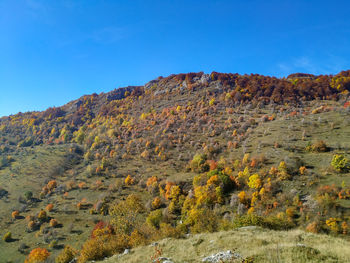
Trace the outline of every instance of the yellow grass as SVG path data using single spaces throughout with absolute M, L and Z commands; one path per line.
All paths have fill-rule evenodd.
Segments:
M 255 262 L 350 262 L 350 242 L 344 239 L 325 235 L 307 233 L 301 230 L 281 231 L 276 231 L 253 227 L 247 227 L 229 231 L 213 233 L 207 233 L 195 235 L 185 239 L 166 239 L 159 241 L 159 247 L 161 248 L 163 257 L 171 258 L 173 262 L 200 262 L 205 257 L 217 252 L 229 250 L 237 252 L 244 258 L 252 257 Z M 150 258 L 154 254 L 155 248 L 152 246 L 145 246 L 132 249 L 130 254 L 124 255 L 116 255 L 111 258 L 104 261 L 104 263 L 132 263 L 151 262 Z M 242 262 L 237 260 L 231 262 Z

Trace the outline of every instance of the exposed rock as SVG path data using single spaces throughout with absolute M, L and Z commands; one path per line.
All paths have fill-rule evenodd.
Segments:
M 154 242 L 150 244 L 150 246 L 155 247 L 159 245 L 159 243 L 155 242 Z
M 226 252 L 224 251 L 220 252 L 204 258 L 203 257 L 202 262 L 218 263 L 221 262 L 228 260 L 242 258 L 242 256 L 236 252 L 234 253 L 230 250 L 226 251 Z
M 208 74 L 203 74 L 200 79 L 201 80 L 199 80 L 201 84 L 209 83 L 210 81 L 210 75 Z
M 152 261 L 154 262 L 169 263 L 175 263 L 169 258 L 164 257 L 160 257 Z
M 156 79 L 154 80 L 152 80 L 145 84 L 144 87 L 146 90 L 151 88 L 151 87 L 155 85 L 160 81 Z

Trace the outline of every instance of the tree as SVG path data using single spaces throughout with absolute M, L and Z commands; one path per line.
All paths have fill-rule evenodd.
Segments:
M 342 155 L 337 154 L 335 155 L 334 155 L 332 159 L 331 164 L 334 169 L 339 172 L 346 172 L 350 171 L 350 163 L 349 159 Z
M 47 213 L 43 210 L 41 210 L 38 214 L 38 218 L 41 222 L 42 220 L 42 222 L 47 220 Z
M 197 172 L 204 172 L 208 171 L 210 167 L 208 163 L 206 162 L 207 158 L 207 156 L 203 154 L 196 154 L 193 158 L 193 159 L 190 164 L 192 171 Z
M 25 261 L 25 263 L 34 263 L 45 262 L 48 258 L 50 255 L 50 253 L 46 250 L 48 249 L 42 248 L 36 248 L 32 250 L 28 256 Z
M 128 185 L 133 185 L 135 180 L 134 181 L 134 177 L 133 179 L 130 175 L 128 175 L 125 180 L 125 184 Z
M 158 209 L 151 212 L 150 213 L 147 217 L 146 220 L 147 224 L 155 228 L 159 228 L 161 222 L 163 218 L 162 211 L 161 209 Z
M 253 175 L 249 177 L 248 186 L 253 189 L 257 189 L 261 187 L 261 183 L 262 183 L 260 178 L 258 174 L 253 174 Z
M 134 195 L 129 195 L 125 200 L 118 203 L 110 208 L 111 223 L 115 230 L 117 234 L 125 234 L 130 235 L 134 229 L 140 226 L 143 222 L 141 214 L 145 211 L 144 205 L 142 204 L 141 200 L 138 196 Z

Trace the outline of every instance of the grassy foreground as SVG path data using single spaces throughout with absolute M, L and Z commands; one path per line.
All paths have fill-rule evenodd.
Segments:
M 236 230 L 213 233 L 207 233 L 190 236 L 188 239 L 166 239 L 159 241 L 159 247 L 162 252 L 161 256 L 170 258 L 174 263 L 183 262 L 201 262 L 203 258 L 217 252 L 230 250 L 240 254 L 243 258 L 252 260 L 246 262 L 346 262 L 350 262 L 350 242 L 347 240 L 326 235 L 308 233 L 300 230 L 282 231 L 276 231 L 254 227 L 243 227 Z M 129 263 L 152 262 L 151 258 L 155 253 L 155 247 L 151 246 L 146 246 L 133 249 L 128 255 L 116 255 L 104 261 L 104 263 Z M 242 262 L 242 260 L 237 260 L 229 262 Z

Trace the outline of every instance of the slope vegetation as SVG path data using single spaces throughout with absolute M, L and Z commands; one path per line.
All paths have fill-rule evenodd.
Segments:
M 319 76 L 295 74 L 283 79 L 254 75 L 188 73 L 161 77 L 142 86 L 122 88 L 107 93 L 87 95 L 58 108 L 51 108 L 43 112 L 20 113 L 0 119 L 0 233 L 3 237 L 0 247 L 0 258 L 15 262 L 38 257 L 53 259 L 60 254 L 72 254 L 81 262 L 113 255 L 125 249 L 142 245 L 167 237 L 184 237 L 187 233 L 213 232 L 251 225 L 280 230 L 301 228 L 311 232 L 338 235 L 348 239 L 350 219 L 350 163 L 349 158 L 350 140 L 349 109 L 350 71 L 344 71 L 334 76 Z M 67 245 L 71 246 L 72 250 L 62 249 Z

